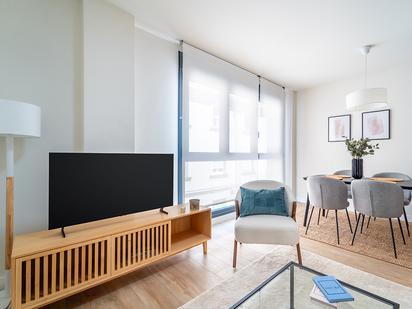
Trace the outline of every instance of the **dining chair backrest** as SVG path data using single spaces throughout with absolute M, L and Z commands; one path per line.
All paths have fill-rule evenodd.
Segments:
M 352 171 L 350 170 L 339 170 L 337 171 L 336 171 L 332 174 L 335 175 L 339 175 L 352 176 Z
M 340 180 L 335 179 L 322 176 L 310 176 L 307 181 L 307 186 L 309 198 L 310 202 L 312 206 L 318 207 L 326 209 L 343 209 L 347 208 L 349 204 L 347 200 L 348 196 L 347 186 Z
M 381 172 L 383 173 L 378 173 L 373 175 L 372 177 L 394 178 L 396 178 L 404 180 L 412 180 L 412 178 L 409 176 L 405 174 L 397 172 Z M 409 190 L 404 190 L 404 201 L 407 201 L 409 205 L 410 201 L 411 203 L 412 195 L 410 190 Z
M 248 182 L 240 186 L 247 189 L 258 190 L 266 189 L 267 190 L 273 190 L 282 187 L 286 188 L 285 189 L 285 200 L 288 206 L 288 211 L 290 216 L 291 215 L 294 198 L 292 193 L 290 189 L 284 184 L 283 183 L 271 180 L 258 180 L 254 181 Z M 240 187 L 236 195 L 235 199 L 239 202 L 239 206 L 241 207 L 241 192 Z
M 399 218 L 403 212 L 403 191 L 401 187 L 395 184 L 368 180 L 354 180 L 351 185 L 353 201 L 355 210 L 365 215 L 383 218 Z

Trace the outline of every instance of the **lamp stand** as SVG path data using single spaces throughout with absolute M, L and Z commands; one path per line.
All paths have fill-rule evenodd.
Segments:
M 0 309 L 6 308 L 10 302 L 10 279 L 11 257 L 13 242 L 13 237 L 14 229 L 13 225 L 14 219 L 13 217 L 14 213 L 14 147 L 14 141 L 13 136 L 7 135 L 6 138 L 6 144 L 7 152 L 6 159 L 7 163 L 6 186 L 6 217 L 5 250 L 5 272 L 4 289 L 0 295 Z

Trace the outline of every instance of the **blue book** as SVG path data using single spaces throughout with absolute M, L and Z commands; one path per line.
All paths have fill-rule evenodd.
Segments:
M 325 296 L 327 300 L 331 303 L 343 302 L 354 301 L 354 299 L 352 295 L 346 291 L 346 289 L 338 282 L 334 276 L 318 276 L 313 278 L 315 284 Z

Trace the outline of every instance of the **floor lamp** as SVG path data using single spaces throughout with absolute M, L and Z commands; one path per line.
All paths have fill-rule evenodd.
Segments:
M 40 137 L 41 119 L 41 111 L 39 107 L 31 104 L 20 102 L 0 99 L 0 135 L 6 137 L 6 187 L 6 213 L 5 217 L 6 221 L 5 244 L 5 272 L 4 289 L 0 294 L 0 309 L 7 308 L 10 302 L 10 276 L 11 256 L 13 241 L 13 235 L 14 229 L 13 225 L 14 221 L 13 217 L 14 209 L 14 138 L 29 137 Z

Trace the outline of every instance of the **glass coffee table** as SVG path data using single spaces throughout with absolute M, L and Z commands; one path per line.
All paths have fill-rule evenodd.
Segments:
M 304 266 L 302 266 L 294 262 L 290 262 L 266 280 L 231 307 L 229 308 L 240 308 L 244 309 L 249 308 L 274 308 L 278 309 L 285 308 L 307 309 L 312 308 L 333 308 L 330 306 L 311 299 L 310 294 L 314 284 L 312 280 L 315 276 L 324 274 Z M 400 308 L 400 305 L 392 301 L 339 280 L 340 283 L 351 293 L 355 300 L 351 302 L 339 303 L 338 309 L 351 308 L 371 308 L 375 309 L 386 308 Z

